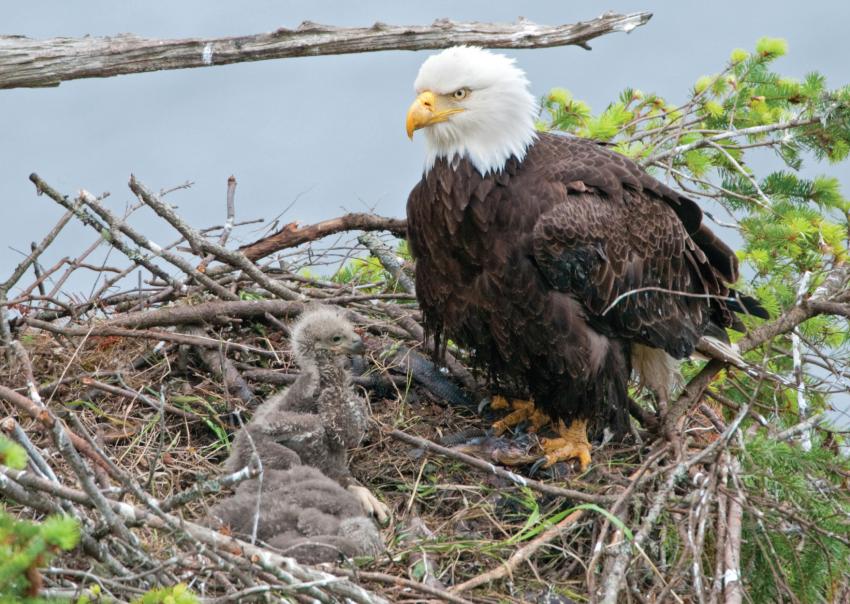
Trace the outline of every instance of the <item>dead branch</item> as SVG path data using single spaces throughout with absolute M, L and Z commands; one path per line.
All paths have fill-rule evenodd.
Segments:
M 779 335 L 790 332 L 800 324 L 816 315 L 833 310 L 836 304 L 846 304 L 850 295 L 850 290 L 846 290 L 848 273 L 848 265 L 838 263 L 829 273 L 810 298 L 800 297 L 795 305 L 790 308 L 776 319 L 758 327 L 743 337 L 737 344 L 738 350 L 743 353 L 751 350 Z M 665 420 L 665 430 L 670 434 L 674 432 L 676 424 L 688 410 L 694 406 L 716 374 L 726 367 L 726 363 L 712 358 L 687 385 L 675 403 L 671 405 Z
M 463 583 L 457 585 L 452 588 L 452 592 L 459 593 L 511 575 L 520 565 L 527 560 L 541 548 L 561 535 L 569 528 L 577 523 L 584 514 L 584 510 L 575 510 L 556 524 L 545 530 L 527 544 L 520 548 L 504 563 Z
M 274 352 L 232 341 L 224 341 L 208 337 L 195 336 L 167 331 L 116 328 L 108 326 L 94 326 L 89 328 L 79 327 L 65 327 L 48 322 L 27 318 L 26 323 L 31 326 L 45 331 L 70 337 L 105 336 L 114 336 L 147 339 L 157 341 L 165 341 L 217 349 L 223 346 L 228 349 L 244 351 L 266 358 L 276 358 Z
M 193 305 L 171 306 L 163 308 L 125 314 L 114 318 L 103 324 L 112 327 L 124 327 L 136 329 L 147 329 L 152 327 L 181 326 L 211 324 L 221 324 L 236 319 L 256 319 L 264 317 L 267 313 L 279 318 L 290 318 L 298 316 L 303 310 L 304 306 L 302 303 L 271 299 L 269 300 L 232 301 L 221 301 L 205 302 Z
M 101 382 L 91 378 L 84 377 L 80 380 L 83 384 L 106 393 L 113 394 L 127 398 L 131 401 L 138 400 L 154 410 L 160 411 L 161 406 L 165 411 L 192 421 L 200 419 L 198 415 L 184 410 L 167 403 L 163 404 L 154 400 L 143 393 Z
M 415 446 L 464 463 L 472 467 L 505 479 L 516 485 L 526 487 L 539 492 L 581 502 L 602 504 L 616 501 L 617 497 L 610 495 L 598 495 L 576 490 L 553 486 L 533 479 L 524 477 L 475 457 L 443 446 L 428 440 L 414 436 L 398 430 L 388 430 L 386 435 Z
M 365 233 L 357 237 L 358 241 L 369 249 L 370 253 L 381 262 L 382 266 L 387 270 L 405 291 L 412 294 L 415 293 L 415 286 L 412 279 L 405 273 L 399 261 L 391 249 L 371 233 Z
M 105 469 L 105 465 L 83 439 L 66 428 L 57 420 L 55 416 L 44 407 L 40 407 L 28 398 L 3 385 L 0 385 L 0 398 L 13 405 L 25 414 L 38 421 L 48 430 L 52 430 L 55 425 L 59 424 L 61 429 L 65 431 L 69 440 L 75 448 L 100 465 Z
M 152 194 L 152 193 L 131 174 L 129 187 L 139 198 L 143 202 L 175 228 L 191 244 L 194 249 L 213 255 L 217 259 L 243 271 L 259 285 L 263 287 L 269 292 L 287 300 L 294 300 L 302 297 L 278 281 L 270 279 L 252 262 L 239 252 L 229 250 L 202 237 L 202 235 L 190 227 L 174 212 L 172 208 Z M 204 283 L 209 279 L 204 276 L 198 279 Z M 216 283 L 214 289 L 222 287 Z M 236 297 L 228 292 L 230 296 Z
M 292 222 L 285 225 L 276 232 L 252 243 L 238 248 L 247 258 L 255 262 L 260 259 L 279 251 L 314 241 L 339 232 L 356 230 L 367 231 L 381 230 L 387 231 L 400 238 L 406 237 L 406 220 L 400 219 L 387 218 L 371 214 L 359 213 L 351 213 L 340 217 L 323 221 L 312 225 L 300 227 L 297 222 Z
M 376 22 L 372 27 L 344 28 L 304 22 L 296 30 L 281 28 L 271 33 L 226 38 L 150 39 L 125 34 L 107 37 L 59 38 L 36 40 L 21 36 L 0 36 L 0 89 L 9 88 L 56 86 L 68 80 L 164 70 L 201 67 L 271 59 L 395 50 L 413 50 L 436 49 L 462 44 L 501 48 L 538 48 L 578 44 L 586 49 L 588 40 L 617 31 L 628 32 L 646 23 L 652 16 L 648 11 L 624 15 L 609 13 L 585 22 L 555 26 L 538 25 L 522 18 L 512 25 L 474 22 L 456 22 L 446 19 L 437 20 L 431 26 L 394 26 Z
M 226 206 L 227 217 L 219 238 L 218 245 L 223 246 L 227 243 L 235 223 L 235 192 L 237 183 L 235 178 L 232 174 L 228 179 L 227 183 Z M 200 272 L 205 272 L 207 264 L 215 258 L 212 254 L 208 254 L 197 267 Z

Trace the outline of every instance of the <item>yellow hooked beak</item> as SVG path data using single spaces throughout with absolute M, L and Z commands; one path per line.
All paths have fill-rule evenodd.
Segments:
M 464 111 L 464 108 L 450 107 L 446 107 L 448 98 L 436 95 L 430 91 L 425 91 L 420 94 L 412 104 L 408 111 L 406 121 L 406 131 L 409 138 L 412 139 L 414 131 L 433 124 L 446 121 L 450 116 Z

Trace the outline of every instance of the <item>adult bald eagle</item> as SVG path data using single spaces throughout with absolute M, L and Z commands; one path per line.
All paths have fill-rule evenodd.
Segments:
M 677 360 L 691 355 L 699 339 L 708 333 L 725 339 L 725 328 L 736 323 L 734 312 L 744 309 L 727 285 L 738 280 L 737 256 L 702 223 L 702 211 L 693 201 L 658 181 L 627 158 L 585 139 L 536 132 L 537 105 L 524 74 L 508 57 L 477 48 L 455 46 L 425 60 L 414 83 L 417 97 L 407 113 L 407 134 L 423 128 L 427 145 L 424 176 L 411 192 L 407 206 L 409 244 L 416 262 L 416 291 L 427 328 L 439 346 L 448 337 L 471 350 L 478 361 L 496 375 L 522 379 L 537 405 L 559 423 L 560 438 L 544 444 L 548 462 L 576 457 L 584 468 L 591 461 L 586 422 L 622 433 L 628 424 L 628 381 L 633 366 L 656 395 L 665 399 Z M 763 310 L 751 299 L 744 299 L 748 311 L 763 315 Z

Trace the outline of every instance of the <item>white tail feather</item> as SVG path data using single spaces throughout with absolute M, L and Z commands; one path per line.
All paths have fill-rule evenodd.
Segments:
M 665 401 L 669 400 L 671 391 L 681 386 L 682 378 L 678 368 L 679 363 L 663 350 L 633 343 L 631 359 L 633 369 L 637 375 L 640 385 L 649 388 L 656 396 Z
M 705 360 L 716 359 L 732 364 L 740 368 L 747 368 L 747 363 L 741 355 L 736 345 L 724 342 L 720 339 L 709 336 L 703 336 L 698 343 L 696 349 L 699 354 L 692 355 L 692 358 L 700 358 Z

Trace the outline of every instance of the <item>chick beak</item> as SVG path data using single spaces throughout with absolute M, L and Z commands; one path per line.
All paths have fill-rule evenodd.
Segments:
M 424 91 L 416 98 L 409 108 L 406 119 L 406 131 L 409 138 L 412 139 L 414 131 L 427 126 L 445 121 L 452 115 L 465 111 L 462 108 L 452 107 L 447 108 L 441 107 L 441 101 L 432 91 Z

